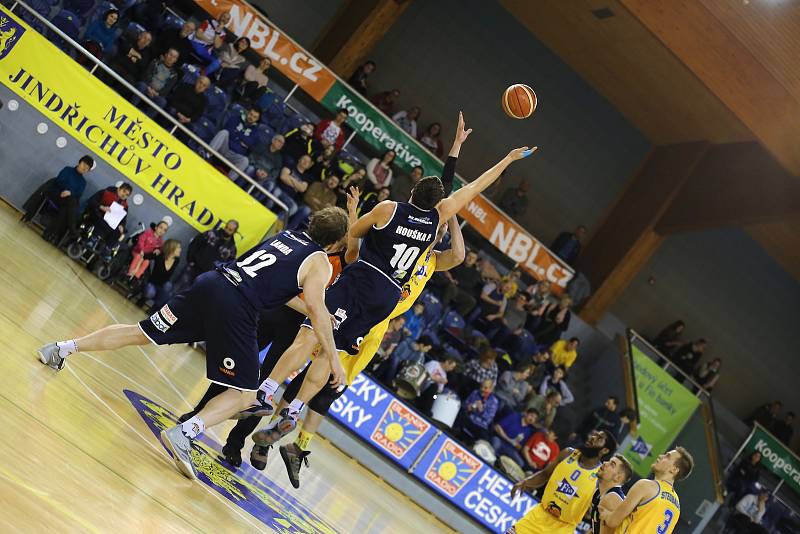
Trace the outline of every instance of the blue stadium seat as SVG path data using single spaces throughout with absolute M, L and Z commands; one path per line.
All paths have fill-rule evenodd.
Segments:
M 268 125 L 264 124 L 259 124 L 258 128 L 258 144 L 267 144 L 271 142 L 271 140 L 275 133 Z
M 300 113 L 295 113 L 285 118 L 284 122 L 282 123 L 281 128 L 284 131 L 289 131 L 302 125 L 308 123 L 313 123 L 313 121 L 309 119 Z
M 227 94 L 221 89 L 215 86 L 211 86 L 207 92 L 208 107 L 207 105 L 205 116 L 217 125 L 219 125 L 222 117 L 229 103 Z
M 442 317 L 443 309 L 443 303 L 434 295 L 430 292 L 426 291 L 420 296 L 420 300 L 425 306 L 425 310 L 423 315 L 425 323 L 427 329 L 435 329 Z
M 53 25 L 77 42 L 79 38 L 80 28 L 80 18 L 73 12 L 64 9 L 59 12 L 52 20 Z M 75 49 L 61 37 L 53 32 L 50 36 L 49 39 L 64 52 L 72 56 Z
M 466 323 L 463 317 L 456 311 L 452 310 L 446 314 L 443 320 L 442 325 L 444 333 L 454 338 L 458 343 L 462 343 L 462 336 Z
M 124 30 L 121 37 L 126 39 L 130 41 L 134 41 L 140 33 L 146 30 L 143 26 L 136 22 L 131 21 Z
M 184 83 L 194 84 L 200 74 L 200 68 L 194 64 L 185 63 L 180 67 L 182 74 L 181 82 Z
M 182 26 L 185 21 L 180 17 L 171 12 L 167 12 L 166 16 L 164 18 L 164 29 L 174 28 L 178 28 Z
M 280 100 L 280 98 L 275 92 L 268 91 L 260 98 L 256 101 L 255 106 L 256 107 L 263 112 L 265 110 L 269 108 L 275 101 Z
M 89 14 L 83 16 L 84 21 L 87 25 L 94 21 L 99 19 L 108 11 L 112 9 L 118 9 L 116 5 L 110 1 L 104 0 L 96 5 L 90 12 Z
M 240 117 L 246 113 L 246 109 L 238 103 L 232 103 L 223 116 L 220 126 L 222 126 L 228 122 L 233 116 Z
M 19 6 L 15 11 L 21 18 L 37 31 L 42 34 L 46 34 L 46 30 L 47 26 L 27 10 Z M 47 19 L 50 19 L 50 14 L 54 5 L 50 0 L 28 0 L 26 3 L 37 13 Z
M 67 10 L 82 19 L 87 16 L 94 6 L 95 4 L 95 0 L 63 0 L 62 8 Z
M 273 130 L 284 132 L 286 131 L 282 126 L 285 119 L 285 113 L 286 105 L 281 101 L 276 99 L 262 114 L 263 122 L 269 125 Z

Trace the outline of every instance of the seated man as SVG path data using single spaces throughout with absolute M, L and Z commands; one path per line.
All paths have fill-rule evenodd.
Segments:
M 417 401 L 418 408 L 426 415 L 431 415 L 432 406 L 437 395 L 442 393 L 448 382 L 448 374 L 455 370 L 460 360 L 454 355 L 446 355 L 442 361 L 432 359 L 425 364 L 425 368 L 431 381 L 423 385 L 422 391 Z
M 85 174 L 94 168 L 95 163 L 92 157 L 84 155 L 75 167 L 65 166 L 59 173 L 57 177 L 47 181 L 34 192 L 23 205 L 24 214 L 22 218 L 23 223 L 30 221 L 45 200 L 51 200 L 58 208 L 58 213 L 53 217 L 41 237 L 55 245 L 63 236 L 67 229 L 71 235 L 77 235 L 78 210 L 80 198 L 84 191 L 86 186 Z
M 175 289 L 176 293 L 189 287 L 198 276 L 213 269 L 216 261 L 224 262 L 236 258 L 237 254 L 234 236 L 239 226 L 237 220 L 230 219 L 223 228 L 218 228 L 196 235 L 191 241 L 188 247 L 187 256 L 188 264 L 180 276 Z
M 247 173 L 258 182 L 262 183 L 268 180 L 275 180 L 283 166 L 283 155 L 282 151 L 286 141 L 282 135 L 277 134 L 272 137 L 270 144 L 258 144 L 251 150 L 249 158 L 250 162 L 250 166 Z M 237 181 L 238 175 L 235 179 L 239 185 L 243 185 Z
M 417 340 L 410 338 L 406 338 L 398 344 L 389 357 L 387 362 L 384 367 L 383 376 L 383 380 L 385 384 L 392 384 L 401 365 L 408 361 L 416 361 L 420 363 L 424 363 L 427 355 L 433 347 L 432 341 L 428 336 L 423 336 Z
M 550 429 L 545 429 L 533 433 L 524 445 L 521 451 L 525 463 L 522 468 L 534 470 L 534 472 L 542 470 L 557 459 L 560 452 L 560 448 L 557 442 L 557 436 L 554 430 Z
M 472 442 L 480 439 L 489 440 L 491 436 L 490 426 L 496 414 L 499 403 L 497 397 L 493 394 L 494 384 L 493 380 L 484 380 L 480 385 L 480 389 L 474 391 L 465 399 L 455 428 L 461 428 L 466 438 Z
M 202 116 L 206 109 L 208 103 L 206 93 L 211 83 L 209 78 L 205 76 L 199 76 L 194 84 L 182 83 L 175 87 L 168 99 L 169 106 L 168 110 L 170 114 L 177 118 L 179 122 L 191 130 L 194 123 Z
M 118 232 L 117 239 L 121 238 L 125 233 L 124 221 L 127 216 L 128 206 L 127 200 L 132 192 L 132 185 L 123 182 L 120 186 L 111 186 L 97 192 L 90 197 L 86 208 L 87 222 L 95 227 L 92 237 L 93 246 L 97 246 L 97 250 L 102 250 L 102 247 L 110 245 L 110 241 L 115 235 L 114 230 Z M 112 203 L 117 203 L 123 207 L 126 214 L 120 222 L 113 227 L 104 219 L 105 215 L 110 212 Z
M 508 456 L 521 467 L 525 468 L 526 464 L 519 452 L 532 434 L 537 431 L 536 424 L 538 422 L 539 414 L 535 409 L 529 408 L 522 414 L 515 412 L 511 412 L 493 426 L 494 434 L 491 439 L 491 443 L 499 459 L 501 455 Z
M 163 108 L 166 104 L 166 98 L 178 80 L 178 75 L 177 64 L 179 57 L 179 53 L 177 50 L 170 48 L 158 58 L 150 62 L 143 76 L 139 82 L 135 84 L 136 89 L 147 96 L 157 105 Z M 134 95 L 131 100 L 132 105 L 138 106 L 141 102 L 141 99 Z M 146 113 L 149 115 L 156 113 L 148 107 Z
M 258 126 L 261 113 L 258 109 L 252 108 L 243 116 L 232 116 L 225 123 L 223 129 L 216 134 L 209 144 L 211 148 L 227 159 L 243 172 L 247 167 L 249 162 L 248 154 L 259 140 Z
M 318 144 L 313 137 L 314 127 L 309 122 L 284 133 L 285 143 L 283 151 L 286 166 L 290 166 L 304 155 L 312 156 L 317 150 Z
M 292 168 L 286 167 L 282 168 L 276 186 L 272 189 L 272 193 L 288 206 L 290 217 L 294 217 L 298 212 L 300 208 L 300 196 L 307 190 L 313 179 L 307 171 L 311 168 L 312 160 L 310 156 L 304 155 L 297 160 L 296 164 Z M 295 220 L 291 219 L 289 224 L 291 227 Z
M 297 214 L 293 219 L 293 228 L 297 229 L 303 226 L 307 219 L 310 215 L 327 207 L 335 206 L 337 198 L 336 192 L 339 185 L 339 180 L 338 176 L 334 174 L 330 174 L 325 181 L 316 181 L 310 184 L 303 195 L 303 200 L 304 204 L 300 206 Z
M 137 35 L 135 40 L 130 40 L 123 37 L 120 42 L 117 48 L 117 52 L 111 60 L 110 66 L 129 83 L 135 83 L 143 77 L 145 70 L 151 61 L 152 48 L 151 44 L 153 39 L 152 34 L 148 31 L 142 31 Z

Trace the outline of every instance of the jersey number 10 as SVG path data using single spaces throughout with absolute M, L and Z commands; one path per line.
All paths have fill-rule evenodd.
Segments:
M 420 252 L 420 248 L 418 247 L 409 246 L 401 243 L 393 246 L 395 253 L 391 259 L 390 264 L 393 268 L 406 271 L 413 266 Z

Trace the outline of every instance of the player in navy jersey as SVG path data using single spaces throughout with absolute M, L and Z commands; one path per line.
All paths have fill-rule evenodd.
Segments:
M 341 208 L 325 208 L 312 216 L 306 232 L 284 231 L 266 240 L 243 255 L 241 260 L 218 264 L 216 269 L 199 276 L 188 290 L 180 293 L 148 318 L 134 325 L 115 324 L 80 338 L 45 345 L 38 350 L 40 361 L 54 369 L 62 370 L 68 356 L 74 352 L 108 350 L 151 342 L 158 345 L 206 341 L 207 378 L 227 388 L 190 419 L 161 433 L 163 442 L 172 453 L 176 466 L 187 477 L 196 478 L 191 459 L 191 441 L 207 427 L 218 424 L 256 402 L 256 394 L 260 381 L 256 327 L 260 311 L 274 309 L 288 303 L 307 311 L 322 352 L 329 359 L 337 358 L 330 317 L 324 304 L 324 292 L 333 270 L 325 252 L 340 248 L 347 237 L 349 215 Z M 304 306 L 296 297 L 304 292 Z
M 435 239 L 439 225 L 453 216 L 500 177 L 501 173 L 513 162 L 528 156 L 537 149 L 524 147 L 514 150 L 477 179 L 445 198 L 441 180 L 434 176 L 424 177 L 413 187 L 410 202 L 383 201 L 350 227 L 350 237 L 362 239 L 358 261 L 345 269 L 339 279 L 327 290 L 325 301 L 334 323 L 334 338 L 337 351 L 356 356 L 360 344 L 371 328 L 389 316 L 400 298 L 402 286 L 409 278 L 418 257 L 426 251 Z M 274 395 L 280 385 L 290 374 L 304 365 L 310 355 L 314 357 L 302 386 L 296 397 L 267 428 L 254 434 L 254 441 L 261 446 L 268 446 L 294 428 L 301 409 L 329 380 L 331 387 L 339 387 L 345 383 L 345 373 L 339 358 L 317 358 L 317 342 L 310 324 L 304 324 L 294 343 L 283 355 L 260 388 L 257 404 L 236 417 L 240 418 L 252 415 L 269 416 L 274 410 Z M 472 130 L 464 130 L 463 117 L 459 114 L 458 135 Z
M 625 498 L 625 494 L 622 488 L 632 476 L 633 472 L 632 465 L 622 454 L 616 454 L 603 463 L 597 473 L 597 487 L 593 496 L 590 513 L 592 529 L 592 534 L 611 534 L 615 530 L 604 525 L 601 520 L 601 509 L 611 512 L 617 508 Z

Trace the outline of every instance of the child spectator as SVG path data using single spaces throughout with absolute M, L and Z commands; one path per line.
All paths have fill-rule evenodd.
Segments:
M 165 221 L 161 221 L 153 227 L 148 229 L 139 236 L 135 245 L 132 251 L 132 259 L 127 272 L 129 278 L 134 278 L 139 279 L 147 268 L 151 260 L 160 254 L 163 243 L 162 238 L 168 230 L 168 225 Z
M 556 441 L 557 437 L 555 431 L 551 429 L 547 429 L 533 434 L 527 441 L 522 449 L 522 455 L 527 465 L 536 472 L 543 469 L 557 458 L 560 452 L 560 448 Z

